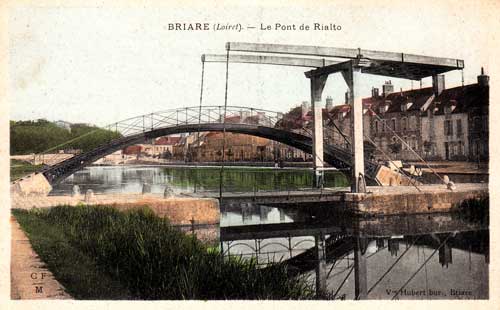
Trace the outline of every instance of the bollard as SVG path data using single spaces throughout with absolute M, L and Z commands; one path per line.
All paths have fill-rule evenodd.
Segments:
M 455 182 L 453 182 L 449 179 L 448 175 L 444 175 L 443 177 L 443 181 L 445 184 L 447 189 L 452 191 L 456 189 L 456 187 L 454 183 Z
M 142 194 L 151 193 L 151 185 L 147 183 L 143 183 L 142 190 Z
M 81 192 L 80 194 L 80 189 L 78 185 L 74 185 L 72 189 L 72 197 L 76 197 L 80 196 Z
M 449 177 L 446 175 L 444 175 L 443 178 L 443 182 L 446 184 L 448 184 L 450 181 Z
M 89 188 L 86 192 L 85 197 L 85 201 L 86 203 L 90 203 L 93 198 L 94 198 L 94 194 L 92 190 L 90 189 Z
M 173 192 L 172 188 L 167 185 L 166 186 L 164 190 L 164 198 L 172 198 L 174 196 L 174 192 Z

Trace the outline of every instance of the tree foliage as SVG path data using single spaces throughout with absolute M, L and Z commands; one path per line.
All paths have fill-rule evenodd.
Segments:
M 80 150 L 84 152 L 91 150 L 99 145 L 121 136 L 120 134 L 93 126 L 81 124 L 75 124 L 71 125 L 71 131 L 65 128 L 62 128 L 53 123 L 43 119 L 32 121 L 10 121 L 10 151 L 12 155 L 37 153 L 41 153 L 55 147 L 57 148 L 51 152 L 71 149 Z M 72 141 L 68 143 L 65 142 Z

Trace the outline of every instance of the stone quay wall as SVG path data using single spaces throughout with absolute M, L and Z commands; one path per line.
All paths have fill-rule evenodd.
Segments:
M 411 190 L 411 188 L 393 187 L 389 189 L 385 188 L 381 190 L 365 194 L 345 194 L 345 201 L 348 202 L 348 206 L 354 213 L 374 215 L 413 214 L 426 213 L 449 212 L 465 200 L 485 198 L 489 196 L 488 188 L 488 184 L 458 184 L 455 190 L 448 190 L 444 185 L 439 185 L 421 186 L 421 191 Z
M 200 224 L 215 224 L 219 223 L 220 213 L 218 200 L 210 198 L 202 198 L 180 197 L 164 198 L 160 195 L 150 194 L 119 194 L 93 195 L 84 197 L 84 195 L 72 196 L 26 196 L 13 194 L 11 197 L 11 208 L 27 209 L 38 208 L 46 208 L 61 205 L 68 205 L 72 206 L 83 205 L 109 205 L 121 210 L 126 210 L 135 208 L 146 207 L 150 208 L 154 213 L 161 217 L 166 217 L 175 225 Z

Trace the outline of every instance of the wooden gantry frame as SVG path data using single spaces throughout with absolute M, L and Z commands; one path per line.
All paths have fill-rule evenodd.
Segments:
M 391 52 L 345 48 L 297 45 L 232 42 L 227 42 L 226 47 L 226 54 L 207 54 L 202 56 L 202 63 L 239 63 L 301 67 L 309 69 L 304 75 L 310 80 L 311 98 L 311 106 L 313 113 L 313 157 L 316 187 L 323 187 L 324 162 L 323 158 L 322 97 L 323 89 L 330 74 L 341 73 L 349 89 L 349 103 L 351 107 L 351 135 L 354 141 L 351 145 L 352 159 L 352 175 L 351 192 L 365 192 L 365 187 L 364 174 L 365 176 L 363 141 L 363 109 L 361 100 L 360 83 L 362 73 L 414 80 L 420 80 L 430 76 L 434 77 L 452 70 L 460 70 L 464 68 L 464 60 L 457 59 Z

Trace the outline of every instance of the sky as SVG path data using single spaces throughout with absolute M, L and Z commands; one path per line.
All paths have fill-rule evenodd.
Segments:
M 8 22 L 9 48 L 8 71 L 8 89 L 11 120 L 42 119 L 90 123 L 102 126 L 130 117 L 173 108 L 199 105 L 201 70 L 201 54 L 206 53 L 224 54 L 227 41 L 266 43 L 296 44 L 368 49 L 463 59 L 465 63 L 464 76 L 466 84 L 474 83 L 482 65 L 488 74 L 491 53 L 487 47 L 492 28 L 478 26 L 493 17 L 487 15 L 485 9 L 465 1 L 454 5 L 423 5 L 398 1 L 383 3 L 353 1 L 350 5 L 338 2 L 320 7 L 301 4 L 294 6 L 275 5 L 261 6 L 248 4 L 221 7 L 217 5 L 166 6 L 92 7 L 18 7 L 11 10 Z M 309 82 L 303 73 L 308 69 L 244 64 L 229 64 L 228 105 L 246 106 L 285 112 L 309 98 Z M 203 105 L 224 105 L 225 64 L 206 63 Z M 176 22 L 238 23 L 258 28 L 240 31 L 170 31 L 167 24 Z M 385 80 L 391 80 L 396 90 L 418 88 L 418 82 L 363 74 L 361 89 L 363 97 L 369 96 L 372 87 L 381 87 Z M 260 31 L 260 25 L 291 24 L 311 24 L 315 22 L 340 25 L 341 31 Z M 322 97 L 332 96 L 335 104 L 342 104 L 347 87 L 339 73 L 329 77 Z M 461 86 L 461 71 L 446 73 L 446 87 Z M 423 86 L 430 86 L 432 81 L 428 78 L 423 80 Z

